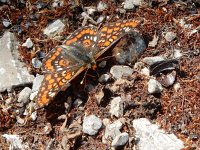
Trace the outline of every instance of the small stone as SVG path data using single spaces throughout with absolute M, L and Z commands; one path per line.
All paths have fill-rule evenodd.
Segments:
M 36 4 L 37 9 L 42 9 L 46 7 L 47 5 L 47 4 L 41 1 L 38 1 Z
M 20 103 L 26 104 L 27 103 L 28 103 L 31 92 L 32 91 L 29 87 L 25 87 L 19 94 L 17 101 Z
M 106 126 L 110 124 L 110 119 L 106 118 L 104 118 L 103 121 L 102 121 L 104 126 Z
M 148 76 L 150 76 L 150 70 L 146 67 L 142 69 L 141 70 L 141 74 Z
M 76 107 L 79 107 L 83 102 L 80 98 L 78 98 L 74 101 L 73 105 Z
M 155 47 L 157 45 L 159 37 L 158 39 L 158 37 L 155 33 L 153 39 L 153 40 L 149 42 L 148 46 L 151 47 Z
M 37 112 L 36 111 L 32 113 L 31 116 L 32 120 L 35 121 L 37 117 Z
M 26 123 L 25 122 L 25 120 L 18 116 L 16 116 L 17 123 L 22 124 Z
M 137 143 L 137 149 L 142 150 L 180 150 L 185 147 L 184 146 L 183 142 L 177 138 L 174 134 L 168 134 L 163 130 L 159 129 L 159 126 L 155 124 L 151 124 L 149 120 L 145 118 L 139 118 L 141 119 L 137 119 L 133 120 L 133 126 L 136 132 L 135 136 L 138 142 Z
M 107 125 L 105 130 L 104 137 L 106 139 L 110 138 L 114 139 L 117 135 L 121 134 L 120 130 L 122 127 L 122 122 L 121 124 L 120 120 L 118 120 L 116 121 L 111 124 Z
M 31 39 L 29 38 L 28 38 L 24 44 L 23 42 L 22 46 L 29 48 L 32 48 L 33 47 L 33 43 Z
M 181 58 L 183 54 L 182 54 L 180 50 L 176 49 L 174 49 L 174 55 L 173 53 L 174 58 L 179 59 Z
M 160 93 L 163 89 L 162 85 L 156 80 L 154 79 L 150 79 L 148 83 L 148 92 L 152 94 L 155 93 Z
M 163 61 L 164 59 L 164 57 L 160 56 L 157 56 L 153 57 L 147 57 L 143 58 L 143 62 L 149 65 L 151 65 L 155 63 L 156 62 Z
M 126 144 L 128 142 L 129 138 L 129 137 L 128 133 L 124 132 L 125 133 L 122 133 L 116 136 L 112 142 L 111 146 L 112 145 L 114 147 L 122 146 Z
M 144 0 L 132 0 L 133 4 L 136 6 L 142 6 L 142 5 L 144 2 Z
M 117 97 L 113 98 L 113 100 L 111 102 L 110 112 L 109 110 L 110 114 L 111 112 L 111 115 L 118 117 L 122 116 L 123 114 L 124 108 L 123 99 L 122 101 L 121 97 Z
M 55 21 L 46 27 L 43 31 L 44 34 L 50 37 L 54 37 L 56 35 L 60 33 L 64 30 L 65 24 L 59 19 Z
M 108 8 L 107 4 L 101 1 L 100 1 L 97 6 L 97 10 L 100 12 L 101 12 L 107 9 Z
M 94 15 L 94 13 L 98 10 L 94 7 L 88 7 L 87 9 L 86 7 L 88 15 Z
M 133 73 L 133 69 L 128 66 L 127 66 L 116 65 L 112 67 L 110 71 L 110 72 L 115 79 L 119 79 L 122 78 L 123 75 L 129 76 L 130 75 Z
M 175 83 L 173 87 L 176 92 L 178 92 L 178 90 L 179 90 L 181 86 L 180 87 L 180 83 Z
M 11 25 L 10 21 L 7 19 L 3 19 L 3 26 L 7 28 Z
M 134 69 L 138 71 L 142 71 L 140 70 L 146 65 L 142 62 L 136 62 L 134 65 Z
M 14 135 L 10 134 L 3 134 L 2 137 L 6 139 L 6 140 L 10 145 L 10 149 L 25 149 L 25 147 L 22 143 L 22 140 L 19 135 L 16 135 L 12 134 Z
M 32 59 L 32 63 L 33 67 L 38 69 L 42 67 L 42 63 L 37 57 Z
M 90 116 L 85 117 L 83 121 L 83 132 L 90 135 L 93 135 L 97 134 L 102 125 L 102 123 L 101 119 L 100 119 L 94 115 L 90 115 Z
M 163 37 L 169 42 L 173 41 L 176 37 L 176 33 L 172 32 L 167 32 L 165 36 Z
M 40 75 L 38 73 L 33 81 L 32 92 L 38 91 L 41 85 L 42 80 L 43 82 L 44 76 L 45 75 Z
M 124 5 L 124 9 L 129 10 L 136 8 L 135 7 L 134 2 L 133 1 L 135 0 L 125 0 Z
M 37 95 L 38 91 L 36 91 L 30 94 L 30 99 L 32 102 Z
M 54 0 L 53 5 L 52 3 L 52 7 L 56 8 L 57 7 L 62 7 L 64 5 L 64 1 L 62 0 Z
M 99 77 L 99 82 L 104 83 L 102 82 L 106 82 L 110 79 L 110 75 L 106 74 L 104 74 Z
M 97 24 L 101 23 L 105 20 L 105 16 L 100 16 L 97 20 Z
M 44 128 L 43 131 L 43 133 L 47 135 L 48 133 L 49 135 L 52 130 L 52 125 L 48 122 Z

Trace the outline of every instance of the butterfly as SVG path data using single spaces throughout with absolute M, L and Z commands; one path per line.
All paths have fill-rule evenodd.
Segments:
M 71 80 L 72 80 L 83 71 L 87 68 L 95 68 L 96 63 L 95 62 L 100 56 L 121 38 L 126 34 L 139 25 L 143 21 L 140 19 L 137 20 L 131 19 L 129 20 L 123 20 L 112 23 L 107 24 L 98 30 L 97 27 L 91 26 L 82 27 L 73 32 L 63 43 L 62 45 L 58 46 L 50 51 L 43 60 L 42 70 L 44 75 L 44 78 L 42 82 L 37 95 L 35 99 L 38 108 L 44 107 L 44 106 L 48 105 L 51 100 L 55 97 L 58 92 L 66 89 L 69 85 Z

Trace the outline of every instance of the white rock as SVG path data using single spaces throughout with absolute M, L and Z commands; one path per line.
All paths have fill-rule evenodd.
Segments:
M 38 91 L 42 81 L 44 79 L 44 75 L 40 75 L 38 73 L 33 81 L 32 92 Z
M 173 87 L 176 92 L 180 89 L 181 85 L 180 87 L 180 83 L 175 83 Z
M 160 56 L 156 56 L 154 57 L 147 57 L 143 58 L 143 62 L 149 65 L 151 65 L 156 62 L 158 62 L 164 60 L 164 57 Z
M 102 22 L 103 22 L 103 21 L 105 18 L 105 16 L 100 16 L 97 20 L 97 24 L 98 24 Z
M 55 21 L 46 27 L 43 31 L 44 34 L 50 37 L 54 37 L 56 35 L 60 33 L 64 30 L 65 24 L 59 19 Z
M 22 146 L 22 141 L 19 136 L 20 135 L 14 135 L 4 134 L 2 135 L 5 139 L 6 137 L 7 143 L 8 141 L 10 143 L 10 147 L 13 149 L 24 149 L 23 144 Z
M 117 135 L 121 134 L 120 130 L 122 127 L 122 122 L 121 124 L 120 120 L 118 120 L 116 121 L 111 124 L 107 125 L 105 130 L 104 137 L 106 139 L 110 138 L 114 139 Z
M 116 136 L 112 142 L 111 146 L 112 145 L 114 147 L 122 146 L 126 144 L 129 139 L 129 137 L 128 133 L 124 132 L 125 133 L 122 133 Z
M 22 103 L 26 104 L 29 100 L 30 95 L 32 90 L 28 87 L 26 87 L 19 93 L 17 101 L 20 103 Z
M 170 42 L 176 38 L 176 33 L 172 32 L 167 32 L 164 37 L 168 42 Z
M 110 72 L 115 79 L 123 78 L 121 77 L 124 75 L 126 75 L 127 76 L 132 74 L 133 73 L 133 69 L 128 66 L 126 66 L 117 65 L 113 66 L 110 70 Z
M 16 119 L 19 124 L 24 124 L 25 122 L 25 120 L 18 116 L 16 116 Z
M 141 74 L 148 76 L 150 76 L 150 70 L 146 67 L 142 69 L 141 70 Z
M 37 58 L 32 58 L 32 61 L 31 61 L 34 68 L 38 68 L 37 69 L 42 67 L 42 62 Z
M 35 121 L 37 117 L 37 112 L 35 110 L 31 115 L 32 120 Z
M 112 99 L 111 104 L 110 111 L 109 111 L 113 117 L 114 116 L 119 117 L 123 115 L 124 106 L 123 101 L 121 98 L 122 97 L 116 97 Z
M 128 10 L 136 8 L 135 7 L 134 2 L 133 1 L 135 0 L 125 0 L 124 5 L 124 9 Z
M 143 4 L 144 0 L 132 0 L 133 4 L 136 6 L 141 6 Z
M 60 7 L 64 5 L 64 1 L 62 0 L 54 0 L 53 5 L 52 3 L 52 7 L 56 8 L 54 7 Z
M 89 8 L 85 8 L 87 9 L 87 13 L 90 15 L 94 15 L 94 13 L 98 10 L 94 7 L 87 7 Z
M 94 115 L 90 115 L 90 116 L 85 117 L 83 121 L 83 132 L 90 135 L 93 135 L 97 134 L 97 133 L 101 127 L 102 126 L 102 122 L 100 118 L 99 118 Z
M 23 42 L 22 46 L 29 48 L 32 48 L 33 47 L 33 43 L 31 39 L 29 38 L 28 38 L 24 44 Z
M 138 140 L 137 148 L 140 150 L 180 150 L 185 147 L 184 146 L 183 142 L 177 138 L 174 134 L 168 134 L 163 131 L 164 130 L 159 129 L 159 126 L 155 124 L 151 124 L 146 118 L 139 118 L 141 119 L 137 119 L 133 120 L 133 126 L 136 132 L 136 135 L 135 135 Z
M 179 59 L 181 58 L 183 54 L 182 54 L 180 50 L 176 49 L 174 49 L 174 55 L 173 53 L 174 58 Z
M 3 23 L 2 21 L 4 27 L 6 27 L 6 28 L 10 26 L 11 24 L 9 20 L 5 19 L 3 19 Z
M 39 91 L 36 91 L 30 94 L 30 100 L 33 101 L 36 96 L 38 92 Z
M 20 61 L 19 60 L 20 57 L 18 51 L 18 44 L 19 44 L 15 37 L 13 33 L 8 32 L 4 32 L 4 34 L 0 39 L 0 92 L 2 92 L 6 90 L 10 91 L 13 87 L 15 87 L 32 83 L 34 78 L 34 76 L 29 74 L 27 67 L 25 67 L 25 64 Z
M 101 12 L 107 9 L 108 8 L 107 4 L 101 1 L 100 1 L 97 6 L 97 10 L 100 12 Z
M 154 79 L 150 79 L 148 83 L 148 92 L 152 94 L 155 93 L 160 93 L 163 89 L 162 85 L 156 80 Z

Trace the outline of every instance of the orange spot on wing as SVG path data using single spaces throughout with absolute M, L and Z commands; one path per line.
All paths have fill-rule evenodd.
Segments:
M 114 31 L 117 31 L 121 29 L 119 27 L 116 27 L 115 26 Z
M 107 32 L 108 34 L 112 33 L 113 29 L 111 28 L 112 29 L 108 29 Z
M 107 40 L 104 44 L 104 46 L 109 46 L 110 44 L 109 40 L 108 42 Z
M 101 30 L 101 32 L 105 32 L 109 29 L 107 27 L 103 27 Z
M 55 80 L 54 79 L 50 79 L 49 81 L 49 85 L 50 84 L 54 83 Z
M 70 80 L 72 78 L 72 74 L 69 72 L 68 72 L 65 77 L 66 80 Z

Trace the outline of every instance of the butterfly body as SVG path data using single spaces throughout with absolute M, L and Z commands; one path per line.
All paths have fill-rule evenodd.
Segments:
M 74 32 L 64 41 L 63 45 L 57 47 L 50 51 L 44 59 L 43 62 L 42 70 L 44 74 L 44 78 L 42 82 L 38 93 L 35 99 L 39 108 L 44 106 L 48 104 L 55 96 L 58 92 L 66 88 L 70 82 L 72 80 L 83 71 L 87 68 L 95 68 L 96 64 L 96 60 L 108 49 L 133 28 L 140 24 L 142 20 L 124 20 L 120 22 L 111 23 L 104 26 L 98 31 L 96 27 L 83 27 L 79 29 Z

